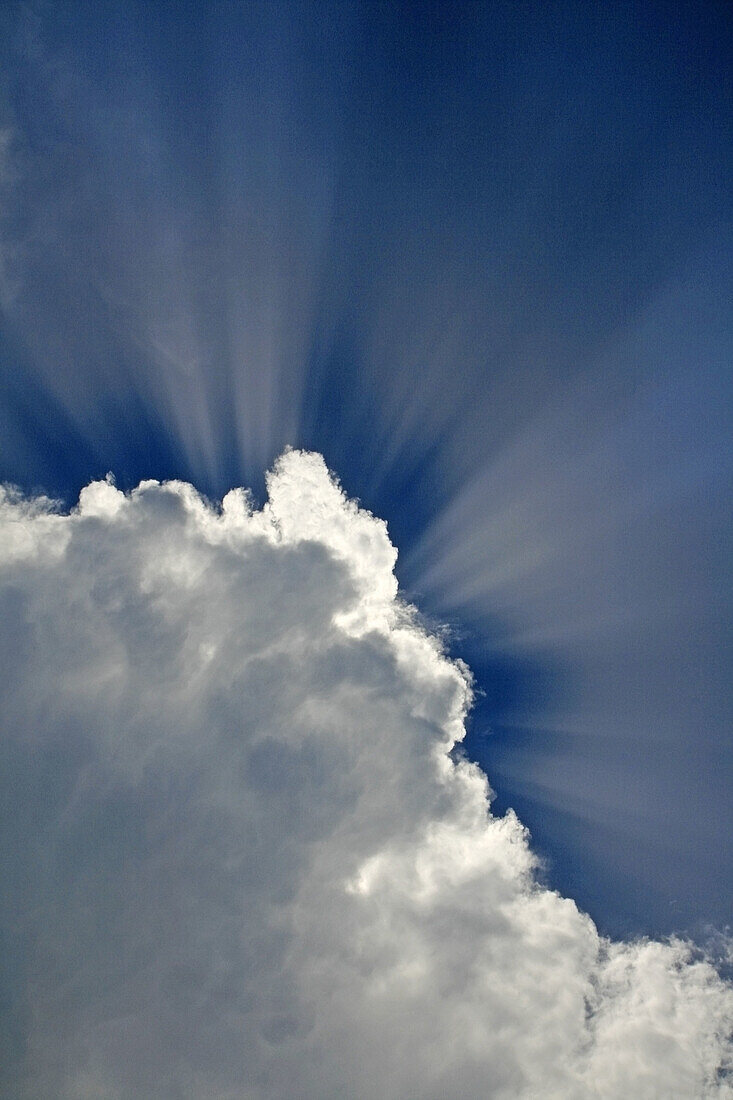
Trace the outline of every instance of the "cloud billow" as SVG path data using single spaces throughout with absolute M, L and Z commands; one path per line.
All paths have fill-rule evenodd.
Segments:
M 50 502 L 4 494 L 1 520 L 4 806 L 2 925 L 6 932 L 1 1071 L 5 1093 L 22 1098 L 335 1098 L 661 1098 L 728 1095 L 733 992 L 712 966 L 682 941 L 612 943 L 568 900 L 539 885 L 526 832 L 513 814 L 493 818 L 484 773 L 449 750 L 462 739 L 472 689 L 467 668 L 449 660 L 398 595 L 386 525 L 346 499 L 319 456 L 291 450 L 280 459 L 268 480 L 269 502 L 257 512 L 246 493 L 234 489 L 215 510 L 185 483 L 144 482 L 126 497 L 109 481 L 88 485 L 71 515 L 56 514 Z

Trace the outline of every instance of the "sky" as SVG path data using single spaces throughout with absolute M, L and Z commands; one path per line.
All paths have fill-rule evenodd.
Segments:
M 416 606 L 422 628 L 473 673 L 473 702 L 451 758 L 476 762 L 490 782 L 492 823 L 512 810 L 531 835 L 535 881 L 575 901 L 597 930 L 630 950 L 636 937 L 686 936 L 721 959 L 732 915 L 731 521 L 731 17 L 727 4 L 463 3 L 60 3 L 4 3 L 0 24 L 0 477 L 30 501 L 46 495 L 65 515 L 109 473 L 126 494 L 147 480 L 179 479 L 217 506 L 233 487 L 249 487 L 255 516 L 268 498 L 265 475 L 288 446 L 322 455 L 349 497 L 387 524 L 401 600 Z M 145 830 L 167 832 L 146 800 L 164 799 L 205 842 L 189 813 L 220 781 L 198 748 L 181 762 L 165 749 L 150 777 L 124 780 L 127 753 L 155 753 L 158 735 L 120 717 L 144 657 L 159 692 L 189 666 L 179 622 L 228 596 L 229 558 L 189 605 L 172 589 L 149 622 L 138 575 L 122 561 L 105 575 L 111 538 L 91 522 L 75 559 L 39 503 L 38 526 L 8 581 L 7 660 L 18 658 L 9 630 L 40 632 L 10 693 L 19 731 L 9 737 L 8 771 L 51 816 L 9 823 L 4 853 L 14 869 L 45 858 L 39 898 L 21 903 L 43 915 L 78 880 L 67 920 L 97 899 L 99 978 L 114 941 L 112 865 L 139 841 L 141 905 L 162 914 L 168 902 L 145 877 L 164 852 Z M 63 966 L 76 948 L 52 922 L 9 952 L 13 988 L 27 988 L 46 951 L 60 957 L 58 987 L 48 980 L 43 1041 L 51 1090 L 61 1087 L 56 1042 Z M 319 611 L 302 591 L 305 574 L 265 559 L 251 563 L 272 606 L 255 609 L 258 626 L 276 631 L 282 593 L 289 591 L 318 638 Z M 277 775 L 299 807 L 324 781 L 318 751 L 306 743 L 283 752 Z M 58 716 L 43 718 L 45 748 L 29 761 L 35 675 L 66 699 Z M 403 751 L 422 756 L 412 739 L 374 745 L 397 793 L 409 787 Z M 118 1095 L 91 1062 L 68 1095 Z M 76 812 L 83 823 L 57 879 L 51 855 Z M 53 588 L 86 568 L 90 591 L 71 608 Z M 123 723 L 115 766 L 83 763 L 101 751 L 116 720 Z M 67 646 L 55 616 L 75 621 L 79 645 L 54 664 L 52 638 Z M 307 876 L 311 863 L 284 843 L 277 873 Z M 335 548 L 317 525 L 311 567 L 325 567 Z M 455 939 L 470 943 L 467 911 L 444 910 Z M 179 704 L 163 692 L 159 737 L 177 725 Z M 187 1096 L 198 1087 L 179 1069 L 161 1088 Z M 110 643 L 109 668 L 90 668 L 88 646 Z M 258 723 L 250 749 L 274 784 Z M 213 966 L 214 940 L 179 988 Z M 343 578 L 322 581 L 334 607 L 341 604 Z M 163 540 L 173 520 L 161 490 L 159 521 Z M 284 700 L 285 715 L 314 705 L 306 691 L 299 704 Z M 472 1062 L 464 1094 L 488 1072 Z M 38 553 L 47 597 L 32 589 Z M 10 1011 L 19 1036 L 26 1027 L 19 1000 Z M 115 1012 L 137 993 L 119 983 Z M 240 811 L 224 806 L 229 838 Z M 216 1056 L 202 1047 L 198 1073 Z M 103 1040 L 88 1054 L 106 1063 Z M 445 806 L 433 820 L 456 824 Z

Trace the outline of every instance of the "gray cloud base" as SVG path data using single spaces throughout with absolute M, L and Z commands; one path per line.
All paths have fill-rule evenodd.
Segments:
M 447 755 L 461 737 L 471 691 L 469 671 L 448 659 L 397 596 L 393 551 L 385 525 L 347 500 L 317 454 L 286 452 L 268 479 L 269 501 L 259 513 L 239 489 L 214 510 L 187 484 L 147 482 L 126 497 L 107 481 L 88 485 L 71 515 L 56 515 L 49 502 L 4 495 L 1 521 L 4 805 L 2 926 L 5 930 L 2 1079 L 6 1095 L 28 1098 L 330 1098 L 673 1098 L 728 1096 L 733 993 L 712 966 L 682 942 L 609 943 L 575 904 L 536 884 L 527 834 L 514 816 L 492 817 L 486 779 L 476 767 Z

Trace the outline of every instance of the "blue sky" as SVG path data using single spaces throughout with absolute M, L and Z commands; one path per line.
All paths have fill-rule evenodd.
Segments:
M 74 502 L 82 485 L 111 470 L 125 490 L 144 478 L 183 477 L 214 498 L 243 483 L 263 497 L 264 472 L 287 444 L 319 450 L 351 494 L 388 523 L 404 591 L 429 618 L 452 625 L 451 649 L 469 662 L 482 689 L 466 747 L 490 775 L 499 811 L 513 805 L 548 861 L 547 878 L 612 934 L 688 932 L 700 937 L 730 921 L 731 848 L 731 390 L 730 15 L 724 4 L 121 4 L 9 3 L 2 13 L 0 192 L 0 478 Z

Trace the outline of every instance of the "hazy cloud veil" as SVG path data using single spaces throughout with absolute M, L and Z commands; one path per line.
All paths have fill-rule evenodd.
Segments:
M 2 512 L 3 788 L 6 867 L 1 924 L 7 935 L 2 1065 L 4 1093 L 21 1098 L 380 1098 L 683 1098 L 733 1095 L 727 1074 L 733 994 L 714 968 L 679 942 L 610 943 L 574 904 L 537 884 L 527 836 L 515 816 L 491 817 L 485 776 L 451 749 L 461 738 L 471 691 L 469 671 L 449 660 L 398 595 L 386 525 L 347 500 L 318 455 L 291 450 L 280 459 L 268 481 L 269 502 L 257 512 L 244 491 L 233 490 L 216 510 L 184 483 L 145 482 L 126 497 L 109 481 L 88 485 L 71 515 L 56 514 L 48 501 L 5 495 Z

